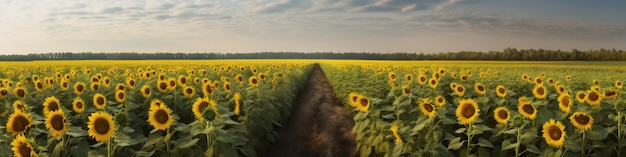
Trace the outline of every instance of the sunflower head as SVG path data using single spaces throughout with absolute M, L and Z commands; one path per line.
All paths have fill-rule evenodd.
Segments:
M 9 92 L 7 88 L 0 88 L 0 98 L 1 98 L 8 97 L 6 96 L 10 93 Z
M 569 75 L 565 77 L 566 81 L 571 81 L 571 75 L 570 77 Z
M 164 130 L 165 130 L 170 127 L 173 122 L 173 116 L 171 115 L 172 111 L 165 104 L 161 104 L 161 105 L 151 107 L 148 113 L 148 120 L 149 124 L 153 126 L 155 129 Z
M 494 118 L 498 123 L 503 124 L 507 124 L 510 118 L 510 113 L 506 107 L 500 106 L 501 107 L 497 107 L 494 111 Z
M 570 122 L 578 129 L 585 131 L 591 129 L 592 126 L 594 121 L 594 118 L 592 117 L 587 113 L 578 111 L 579 112 L 576 112 L 570 116 Z
M 436 112 L 435 108 L 432 103 L 430 99 L 422 99 L 419 103 L 420 111 L 424 114 L 426 115 L 430 118 L 435 116 L 436 114 Z
M 518 106 L 518 112 L 519 112 L 525 117 L 531 120 L 534 120 L 536 118 L 537 114 L 536 108 L 529 102 L 523 102 L 525 103 L 520 102 L 520 104 Z
M 204 83 L 202 86 L 202 91 L 205 96 L 207 95 L 211 95 L 212 94 L 214 90 L 212 86 L 212 83 L 208 82 L 210 83 Z
M 15 111 L 27 112 L 28 106 L 26 103 L 21 100 L 16 100 L 12 105 Z
M 240 108 L 241 104 L 241 96 L 239 92 L 238 92 L 236 93 L 235 93 L 233 97 L 233 101 L 235 102 L 235 107 L 234 112 L 238 117 L 240 114 L 240 110 L 241 112 Z
M 224 90 L 229 93 L 230 93 L 232 89 L 231 84 L 232 83 L 226 82 L 223 86 Z
M 467 125 L 475 122 L 478 117 L 480 111 L 476 102 L 472 99 L 462 99 L 459 104 L 456 110 L 456 116 L 459 122 L 464 125 Z
M 59 107 L 61 107 L 59 99 L 53 96 L 46 98 L 43 104 L 44 108 L 43 109 L 44 116 L 48 114 L 49 112 L 56 111 L 62 109 Z
M 431 88 L 436 89 L 436 88 L 438 84 L 438 80 L 436 78 L 432 78 L 429 80 L 429 84 Z
M 11 142 L 11 149 L 13 152 L 14 156 L 19 157 L 28 157 L 37 156 L 37 155 L 32 146 L 28 141 L 25 136 L 20 134 L 21 135 L 17 135 L 15 139 Z
M 615 87 L 619 89 L 622 89 L 623 84 L 620 80 L 616 80 L 618 81 L 615 81 Z
M 358 101 L 358 103 L 357 108 L 362 112 L 367 112 L 369 110 L 370 104 L 371 103 L 369 99 L 367 97 L 363 96 L 359 96 Z
M 182 75 L 181 74 L 178 78 L 178 84 L 182 85 L 186 85 L 188 81 L 187 77 L 186 77 Z
M 176 87 L 176 79 L 172 78 L 169 78 L 167 81 L 168 89 L 175 89 Z
M 72 102 L 73 110 L 77 113 L 83 113 L 85 109 L 85 103 L 80 97 L 76 97 Z
M 607 89 L 604 93 L 603 98 L 607 100 L 614 100 L 619 98 L 619 91 L 610 89 L 608 91 Z
M 481 95 L 487 94 L 486 93 L 486 89 L 482 83 L 476 83 L 474 87 L 475 92 Z
M 548 78 L 547 81 L 549 84 L 554 84 L 554 79 L 550 78 Z
M 563 146 L 565 135 L 566 137 L 565 126 L 559 121 L 555 121 L 554 119 L 550 119 L 550 120 L 544 123 L 542 128 L 543 136 L 546 141 L 547 144 L 553 147 L 560 148 Z
M 167 81 L 157 81 L 157 86 L 156 86 L 158 91 L 163 93 L 167 92 L 167 91 L 169 87 Z
M 115 92 L 115 96 L 116 102 L 121 103 L 123 103 L 126 99 L 126 92 L 123 90 L 118 90 Z
M 573 103 L 570 95 L 565 93 L 561 94 L 560 94 L 558 98 L 559 105 L 559 109 L 565 113 L 569 113 L 570 111 L 570 109 Z
M 422 85 L 425 85 L 428 80 L 424 75 L 419 75 L 418 78 L 418 83 Z
M 91 83 L 91 86 L 90 87 L 92 91 L 96 91 L 100 89 L 100 84 L 98 83 Z
M 402 85 L 402 94 L 405 95 L 410 95 L 411 93 L 411 89 L 408 85 L 404 85 L 403 87 Z
M 446 102 L 445 98 L 441 95 L 438 95 L 435 99 L 435 103 L 438 107 L 443 108 L 444 108 Z
M 464 75 L 460 75 L 462 76 L 460 78 L 462 82 L 466 82 L 468 80 L 468 76 Z
M 64 91 L 68 91 L 70 88 L 69 82 L 66 80 L 65 80 L 61 82 L 61 89 Z
M 579 103 L 583 103 L 585 102 L 586 94 L 586 93 L 582 91 L 578 91 L 576 94 L 576 99 Z
M 496 95 L 502 98 L 503 98 L 507 95 L 507 91 L 505 87 L 502 85 L 498 85 L 496 88 Z
M 596 106 L 599 105 L 602 99 L 602 98 L 599 93 L 600 92 L 594 91 L 593 90 L 591 91 L 586 95 L 585 100 L 588 104 L 592 106 Z
M 144 98 L 149 98 L 151 96 L 152 92 L 149 86 L 147 85 L 143 85 L 141 89 L 141 93 Z
M 237 74 L 236 73 L 235 78 L 238 84 L 240 84 L 240 85 L 244 83 L 244 82 L 243 78 L 241 74 Z
M 248 81 L 250 86 L 254 87 L 258 87 L 258 83 L 259 83 L 257 78 L 254 76 L 253 76 L 249 78 Z
M 350 93 L 349 93 L 348 97 L 348 101 L 350 104 L 350 106 L 355 107 L 357 107 L 359 102 L 358 103 L 359 97 L 360 95 L 356 93 L 352 92 Z
M 215 117 L 205 117 L 204 114 L 205 110 L 210 109 L 214 112 L 218 112 L 215 109 L 216 104 L 217 106 L 216 102 L 205 97 L 206 98 L 197 98 L 192 107 L 192 111 L 197 119 L 200 121 L 204 121 L 205 119 L 206 118 L 213 118 Z
M 403 141 L 398 132 L 399 131 L 399 127 L 396 125 L 392 125 L 390 128 L 390 130 L 394 136 L 395 138 L 394 142 L 395 144 L 399 144 L 403 142 Z
M 593 85 L 598 86 L 600 85 L 600 83 L 597 79 L 593 79 L 595 80 L 592 80 Z
M 389 72 L 388 75 L 390 81 L 395 81 L 397 77 L 395 73 L 393 72 Z
M 21 87 L 18 87 L 14 88 L 13 92 L 15 97 L 22 99 L 22 98 L 26 97 L 27 93 L 25 88 Z
M 106 101 L 106 97 L 102 94 L 98 93 L 96 93 L 93 98 L 93 103 L 96 108 L 101 109 L 105 109 L 107 100 Z
M 30 114 L 25 113 L 20 111 L 15 111 L 14 113 L 10 115 L 6 125 L 7 132 L 13 133 L 14 135 L 17 134 L 21 134 L 25 132 L 32 124 L 33 122 L 31 117 Z
M 96 140 L 96 141 L 101 142 L 108 141 L 114 136 L 116 127 L 114 122 L 112 116 L 105 112 L 99 111 L 94 113 L 93 113 L 88 117 L 89 121 L 87 125 L 88 125 L 88 134 Z
M 543 79 L 540 77 L 538 77 L 534 79 L 535 86 L 536 85 L 543 85 Z
M 84 92 L 85 88 L 85 84 L 81 82 L 77 82 L 74 86 L 74 93 L 79 94 L 77 95 L 81 95 Z
M 182 90 L 183 90 L 183 95 L 189 98 L 193 97 L 195 94 L 195 89 L 193 87 L 189 86 L 184 86 Z
M 65 113 L 60 110 L 55 110 L 57 111 L 52 111 L 47 114 L 45 118 L 45 125 L 48 129 L 50 133 L 53 137 L 58 137 L 56 136 L 64 135 L 67 130 L 67 127 L 64 121 L 65 121 Z
M 405 78 L 407 82 L 411 82 L 413 80 L 413 76 L 411 74 L 407 74 L 406 76 L 405 74 Z
M 534 96 L 539 99 L 543 99 L 546 98 L 547 94 L 547 92 L 546 88 L 542 85 L 536 85 L 533 91 Z
M 125 90 L 125 88 L 124 84 L 120 83 L 118 83 L 119 84 L 116 84 L 115 88 L 116 92 L 118 90 Z
M 464 95 L 465 91 L 465 90 L 464 86 L 463 86 L 459 84 L 454 85 L 457 87 L 454 88 L 454 92 L 459 96 L 462 97 Z

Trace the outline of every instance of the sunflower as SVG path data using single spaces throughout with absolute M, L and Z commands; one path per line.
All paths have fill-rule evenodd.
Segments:
M 436 89 L 436 88 L 438 84 L 438 80 L 436 78 L 432 78 L 429 80 L 429 84 L 431 88 Z
M 405 85 L 403 86 L 402 87 L 402 94 L 405 95 L 410 95 L 411 94 L 411 90 L 409 86 L 410 85 Z
M 435 103 L 438 107 L 443 108 L 446 102 L 445 103 L 445 99 L 442 95 L 438 95 L 435 99 Z
M 30 114 L 28 114 L 24 112 L 19 111 L 15 111 L 14 113 L 9 116 L 6 126 L 7 132 L 10 132 L 14 134 L 20 134 L 24 133 L 26 129 L 27 129 L 31 126 L 33 122 L 31 117 Z
M 178 78 L 178 84 L 182 85 L 186 85 L 187 83 L 187 77 L 186 77 L 182 75 L 181 74 Z
M 390 130 L 394 136 L 395 138 L 394 144 L 395 142 L 395 144 L 399 144 L 403 142 L 403 141 L 399 135 L 398 133 L 399 127 L 396 125 L 392 125 L 390 128 Z
M 559 105 L 559 109 L 564 112 L 567 113 L 571 112 L 570 111 L 570 109 L 573 103 L 570 95 L 565 93 L 564 94 L 560 94 L 558 98 Z
M 61 89 L 64 91 L 68 91 L 70 88 L 69 82 L 66 80 L 62 81 L 61 82 Z
M 370 101 L 367 97 L 363 96 L 359 96 L 358 101 L 357 108 L 362 112 L 367 112 L 370 106 Z
M 350 106 L 355 107 L 357 107 L 359 102 L 358 103 L 359 97 L 360 95 L 356 93 L 352 92 L 348 94 L 350 95 L 348 97 L 350 105 Z
M 249 78 L 248 81 L 250 86 L 254 87 L 258 87 L 258 79 L 254 76 L 253 76 Z
M 594 121 L 593 117 L 591 117 L 588 113 L 578 111 L 580 112 L 576 112 L 570 116 L 570 120 L 573 125 L 577 128 L 584 131 L 591 129 L 592 126 Z
M 474 87 L 475 92 L 481 95 L 484 95 L 486 92 L 486 90 L 483 84 L 481 83 L 476 83 Z
M 600 85 L 599 81 L 597 79 L 593 79 L 592 81 L 593 85 L 598 86 Z
M 579 103 L 583 103 L 585 102 L 586 94 L 582 91 L 578 91 L 576 94 L 576 99 Z
M 30 157 L 37 156 L 37 155 L 32 146 L 25 137 L 26 136 L 19 134 L 21 135 L 17 135 L 16 137 L 11 143 L 12 148 L 11 149 L 13 152 L 14 156 L 19 157 Z
M 28 105 L 24 102 L 21 100 L 16 100 L 12 105 L 15 111 L 17 111 L 26 112 L 28 108 Z
M 539 99 L 544 99 L 547 95 L 547 93 L 546 88 L 542 85 L 536 85 L 533 91 L 534 96 Z
M 149 86 L 147 85 L 143 85 L 141 89 L 141 93 L 144 98 L 149 98 L 151 96 L 152 92 Z
M 193 97 L 195 94 L 195 89 L 193 87 L 189 86 L 184 86 L 183 89 L 183 95 L 189 98 Z
M 507 91 L 505 87 L 502 85 L 498 85 L 496 88 L 496 92 L 497 96 L 501 97 L 502 98 L 503 98 L 507 95 Z
M 93 96 L 93 103 L 96 108 L 101 109 L 105 109 L 107 100 L 106 101 L 106 97 L 103 94 L 97 93 Z
M 410 74 L 407 74 L 406 73 L 405 78 L 407 82 L 411 82 L 413 78 L 414 77 Z
M 173 116 L 171 115 L 172 111 L 164 104 L 156 106 L 158 105 L 156 105 L 151 107 L 148 113 L 148 121 L 155 129 L 164 130 L 165 130 L 170 127 L 173 122 Z
M 172 78 L 169 78 L 167 81 L 168 89 L 175 89 L 176 87 L 176 79 Z
M 205 97 L 206 98 L 197 98 L 192 107 L 192 111 L 197 119 L 200 121 L 204 121 L 205 119 L 204 115 L 203 117 L 204 110 L 208 108 L 209 106 L 214 112 L 218 112 L 215 110 L 215 106 L 217 105 L 215 101 L 211 100 L 210 100 Z
M 41 92 L 43 91 L 44 85 L 43 83 L 39 81 L 35 81 L 35 87 L 36 91 Z
M 167 92 L 168 86 L 167 82 L 165 81 L 157 81 L 157 87 L 158 91 L 162 92 L 163 93 Z
M 420 109 L 423 114 L 428 116 L 430 118 L 436 115 L 436 111 L 434 107 L 429 99 L 422 99 L 419 103 L 419 105 Z
M 116 127 L 111 115 L 105 112 L 99 111 L 94 113 L 93 113 L 88 117 L 89 121 L 87 125 L 88 125 L 88 134 L 96 140 L 96 141 L 101 142 L 108 141 L 114 136 Z
M 600 92 L 600 87 L 597 85 L 595 85 L 590 88 L 592 91 Z
M 623 84 L 620 80 L 616 80 L 618 81 L 614 81 L 616 82 L 614 83 L 616 88 L 621 89 L 622 89 Z
M 571 79 L 571 75 L 570 77 L 569 75 L 565 77 L 566 81 L 570 81 Z
M 244 82 L 242 75 L 238 74 L 236 74 L 235 77 L 238 84 L 242 85 Z
M 117 84 L 116 85 L 115 89 L 116 91 L 119 90 L 125 90 L 125 88 L 124 84 L 120 83 L 119 83 Z
M 21 87 L 17 87 L 15 88 L 14 88 L 13 92 L 16 97 L 18 98 L 22 98 L 26 97 L 27 92 L 26 92 L 25 88 Z
M 478 118 L 479 112 L 480 111 L 476 102 L 472 99 L 462 99 L 459 104 L 459 105 L 456 110 L 456 116 L 458 120 L 461 124 L 467 125 L 473 123 Z
M 115 96 L 116 102 L 121 103 L 123 103 L 125 101 L 126 97 L 126 92 L 123 90 L 118 90 L 115 92 Z
M 44 108 L 43 109 L 44 116 L 48 114 L 50 112 L 62 109 L 60 107 L 60 100 L 53 96 L 50 97 L 47 97 L 43 103 Z
M 199 84 L 201 80 L 199 79 L 201 78 L 194 78 L 194 82 L 195 84 Z
M 596 106 L 599 105 L 602 99 L 602 98 L 597 91 L 591 91 L 586 95 L 585 100 L 588 104 L 592 106 Z
M 266 79 L 266 75 L 264 73 L 260 73 L 256 76 L 261 80 L 265 80 Z M 230 82 L 228 81 L 227 81 L 225 82 Z
M 6 97 L 9 93 L 7 89 L 8 88 L 0 88 L 0 98 L 2 98 Z
M 465 89 L 462 85 L 458 84 L 456 84 L 456 89 L 455 87 L 454 91 L 458 96 L 462 97 L 464 95 Z
M 460 78 L 462 82 L 466 82 L 468 80 L 468 76 L 464 75 L 460 75 L 462 76 Z
M 603 98 L 607 100 L 614 100 L 618 98 L 619 98 L 619 92 L 615 90 L 606 90 L 604 93 Z
M 510 113 L 506 107 L 500 106 L 501 107 L 497 107 L 494 111 L 494 118 L 498 123 L 503 124 L 507 124 L 510 118 Z
M 163 102 L 158 99 L 153 99 L 150 103 L 150 108 L 157 107 L 158 107 L 163 104 L 164 104 Z
M 45 118 L 45 126 L 49 131 L 51 136 L 56 137 L 62 135 L 64 135 L 67 130 L 67 128 L 65 122 L 65 113 L 60 110 L 55 110 L 57 111 L 52 111 L 47 114 Z
M 135 89 L 136 87 L 136 82 L 134 78 L 130 77 L 129 76 L 126 80 L 126 83 L 130 89 Z M 149 73 L 148 76 L 146 77 L 149 77 Z
M 108 88 L 109 86 L 110 88 L 111 83 L 111 79 L 107 77 L 104 77 L 103 81 L 102 82 L 104 87 Z
M 96 91 L 99 90 L 100 86 L 100 84 L 98 83 L 91 83 L 91 86 L 90 87 L 92 91 Z
M 553 147 L 560 148 L 563 146 L 565 135 L 566 137 L 565 126 L 559 121 L 555 121 L 554 119 L 550 119 L 550 120 L 544 123 L 543 126 L 542 133 L 543 131 L 543 136 L 546 141 L 547 144 Z
M 554 79 L 550 78 L 548 78 L 547 81 L 549 84 L 554 84 Z
M 165 74 L 159 74 L 158 76 L 158 80 L 161 81 L 165 81 L 166 77 L 165 78 Z
M 394 72 L 390 72 L 388 73 L 389 81 L 395 81 L 397 77 L 395 73 Z
M 535 85 L 539 86 L 537 85 L 543 85 L 543 79 L 541 77 L 537 77 L 537 79 L 536 77 L 534 81 Z
M 534 120 L 536 118 L 537 114 L 536 108 L 529 102 L 525 101 L 527 102 L 520 102 L 520 104 L 518 106 L 518 112 L 519 112 L 525 117 L 531 120 Z
M 556 89 L 558 94 L 562 94 L 566 92 L 565 86 L 564 88 L 562 85 L 558 85 L 557 87 L 556 85 Z
M 83 93 L 85 89 L 85 84 L 81 82 L 77 82 L 74 86 L 74 93 L 78 94 L 79 95 L 83 94 Z
M 212 94 L 214 90 L 212 86 L 212 83 L 208 82 L 210 83 L 204 83 L 202 86 L 202 91 L 205 96 L 210 95 Z
M 240 108 L 241 102 L 241 96 L 239 92 L 238 92 L 234 94 L 233 100 L 235 103 L 235 107 L 234 112 L 238 117 L 240 114 L 240 110 L 241 112 Z
M 72 103 L 73 109 L 75 112 L 79 113 L 83 113 L 85 109 L 84 107 L 85 103 L 84 102 L 80 97 L 76 97 L 73 101 Z
M 425 85 L 428 80 L 424 75 L 419 75 L 418 78 L 418 83 L 422 85 Z
M 231 84 L 230 82 L 226 82 L 223 87 L 226 92 L 230 93 L 232 89 Z

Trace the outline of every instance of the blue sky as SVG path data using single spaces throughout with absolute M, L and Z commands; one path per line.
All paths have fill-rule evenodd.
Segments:
M 343 52 L 420 52 L 477 51 L 501 50 L 507 47 L 528 49 L 534 48 L 570 50 L 574 48 L 582 50 L 605 48 L 626 49 L 626 5 L 626 1 L 611 0 L 607 1 L 561 0 L 548 1 L 532 0 L 517 1 L 509 0 L 218 0 L 92 0 L 88 1 L 66 0 L 0 0 L 0 54 L 15 54 L 57 52 L 238 52 L 285 51 L 314 52 L 324 51 Z

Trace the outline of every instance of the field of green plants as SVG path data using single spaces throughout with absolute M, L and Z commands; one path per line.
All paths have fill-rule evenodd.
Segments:
M 96 156 L 255 156 L 277 138 L 275 127 L 280 126 L 290 115 L 292 104 L 297 92 L 302 89 L 313 64 L 306 61 L 277 61 L 266 60 L 244 61 L 223 60 L 219 61 L 52 61 L 30 62 L 7 62 L 0 64 L 0 156 L 73 156 L 77 157 Z
M 626 64 L 618 62 L 512 62 L 454 61 L 409 62 L 392 61 L 325 61 L 321 65 L 337 96 L 355 115 L 354 119 L 356 123 L 353 130 L 357 135 L 357 146 L 361 156 L 516 156 L 625 156 L 624 147 L 626 101 L 619 95 L 624 92 L 622 80 L 626 78 Z

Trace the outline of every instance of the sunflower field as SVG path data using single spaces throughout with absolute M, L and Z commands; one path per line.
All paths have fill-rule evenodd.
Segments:
M 626 115 L 626 100 L 619 95 L 624 92 L 622 80 L 626 78 L 625 65 L 620 62 L 495 62 L 473 61 L 422 61 L 418 62 L 400 61 L 323 61 L 321 65 L 336 95 L 354 115 L 357 148 L 361 156 L 545 156 L 625 156 Z
M 281 125 L 288 117 L 297 92 L 302 89 L 313 64 L 307 61 L 237 60 L 222 60 L 218 61 L 62 61 L 6 62 L 0 64 L 0 156 L 74 156 L 78 157 L 91 156 L 256 156 L 258 151 L 266 149 L 269 143 L 275 141 L 278 136 L 274 128 Z

